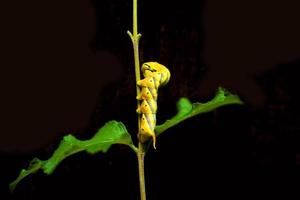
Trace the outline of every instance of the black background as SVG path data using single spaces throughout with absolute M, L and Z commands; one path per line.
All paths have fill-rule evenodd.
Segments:
M 279 2 L 254 0 L 250 2 L 211 0 L 195 2 L 189 0 L 181 2 L 151 0 L 139 0 L 139 30 L 142 34 L 140 46 L 141 52 L 141 62 L 155 60 L 169 67 L 173 77 L 168 85 L 160 90 L 158 124 L 175 113 L 175 104 L 180 96 L 189 97 L 192 101 L 204 102 L 212 98 L 218 86 L 222 86 L 239 95 L 245 101 L 245 106 L 228 106 L 187 121 L 168 131 L 158 138 L 157 150 L 150 150 L 146 158 L 146 180 L 149 199 L 208 199 L 218 196 L 242 198 L 252 196 L 288 194 L 298 186 L 300 164 L 299 109 L 297 69 L 300 63 L 299 15 L 297 1 L 290 0 Z M 8 185 L 34 156 L 46 160 L 55 149 L 63 135 L 70 133 L 81 139 L 87 139 L 108 120 L 115 119 L 124 122 L 133 137 L 136 130 L 134 67 L 130 40 L 126 33 L 131 27 L 132 1 L 115 0 L 89 1 L 80 0 L 76 1 L 30 1 L 1 3 L 1 69 L 0 191 L 1 199 L 33 199 L 65 197 L 69 199 L 81 196 L 85 199 L 139 199 L 138 189 L 137 162 L 133 153 L 127 147 L 115 146 L 106 154 L 89 155 L 81 153 L 65 160 L 50 177 L 40 172 L 25 179 L 13 194 L 8 194 Z

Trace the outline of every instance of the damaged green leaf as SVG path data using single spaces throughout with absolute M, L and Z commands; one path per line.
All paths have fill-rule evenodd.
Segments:
M 48 160 L 41 160 L 35 157 L 30 163 L 28 169 L 22 169 L 19 175 L 10 185 L 10 190 L 13 191 L 18 183 L 22 180 L 29 175 L 35 173 L 40 169 L 49 176 L 53 172 L 59 163 L 69 156 L 82 151 L 85 151 L 89 153 L 94 154 L 98 152 L 102 152 L 104 153 L 108 151 L 112 144 L 122 144 L 127 145 L 136 152 L 137 148 L 133 144 L 131 137 L 127 130 L 125 126 L 122 122 L 113 121 L 109 121 L 101 128 L 97 132 L 91 139 L 87 140 L 80 140 L 76 138 L 70 134 L 64 137 L 59 146 Z

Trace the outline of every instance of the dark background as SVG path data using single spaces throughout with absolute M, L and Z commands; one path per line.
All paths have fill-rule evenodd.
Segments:
M 254 0 L 250 2 L 213 0 L 195 2 L 187 0 L 183 2 L 148 0 L 139 0 L 139 30 L 142 34 L 140 46 L 142 62 L 154 60 L 168 66 L 173 76 L 168 86 L 160 90 L 159 98 L 158 123 L 162 122 L 175 113 L 175 102 L 183 95 L 194 101 L 203 102 L 210 100 L 220 85 L 239 95 L 245 102 L 244 106 L 227 106 L 187 121 L 165 132 L 158 140 L 156 152 L 151 148 L 146 158 L 146 178 L 149 199 L 190 199 L 213 198 L 219 195 L 223 197 L 257 197 L 291 193 L 300 183 L 300 149 L 297 69 L 300 65 L 299 2 L 290 0 L 280 2 Z M 91 155 L 80 153 L 64 161 L 50 177 L 40 172 L 25 179 L 13 194 L 8 194 L 8 183 L 17 176 L 21 168 L 25 168 L 33 157 L 48 159 L 63 136 L 72 132 L 77 138 L 87 139 L 108 120 L 115 119 L 124 122 L 133 137 L 136 131 L 135 96 L 134 72 L 131 42 L 125 31 L 131 28 L 131 0 L 111 0 L 77 1 L 29 1 L 5 3 L 0 6 L 1 20 L 1 118 L 0 151 L 0 199 L 33 199 L 65 197 L 69 199 L 81 196 L 85 199 L 139 199 L 137 169 L 135 156 L 127 147 L 115 146 L 106 154 Z

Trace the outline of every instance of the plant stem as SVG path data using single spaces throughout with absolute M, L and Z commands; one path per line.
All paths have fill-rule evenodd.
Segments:
M 140 191 L 140 196 L 141 200 L 146 200 L 146 193 L 145 182 L 144 165 L 144 158 L 145 154 L 144 147 L 143 143 L 139 142 L 137 157 L 138 157 L 138 165 L 139 175 Z
M 138 34 L 137 15 L 137 0 L 133 0 L 133 34 L 129 31 L 127 31 L 127 32 L 131 39 L 133 45 L 134 57 L 135 71 L 136 83 L 140 80 L 140 73 L 139 52 L 139 40 L 142 34 Z M 140 188 L 140 196 L 141 200 L 146 200 L 145 176 L 144 173 L 144 164 L 145 148 L 143 143 L 139 140 L 137 155 L 138 161 L 139 178 Z M 138 132 L 140 129 L 140 116 L 138 113 Z M 136 85 L 136 91 L 138 95 L 140 93 L 140 89 L 137 84 Z M 139 101 L 137 101 L 137 106 L 139 106 Z

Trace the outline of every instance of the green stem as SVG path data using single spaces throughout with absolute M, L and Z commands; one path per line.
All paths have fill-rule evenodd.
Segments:
M 140 196 L 141 200 L 146 200 L 146 193 L 145 182 L 144 165 L 144 158 L 145 154 L 144 147 L 143 143 L 139 142 L 137 157 L 138 157 L 138 165 L 139 175 L 140 191 Z
M 136 83 L 140 80 L 140 73 L 139 52 L 139 40 L 142 34 L 138 34 L 137 15 L 137 0 L 133 0 L 133 34 L 129 31 L 127 31 L 127 32 L 131 39 L 133 45 L 134 57 L 135 71 Z M 145 148 L 143 143 L 139 140 L 138 150 L 137 152 L 138 164 L 139 176 L 140 190 L 140 194 L 141 200 L 146 200 L 145 176 L 144 173 L 144 164 Z M 140 93 L 140 89 L 137 84 L 136 85 L 136 93 L 138 94 Z M 140 130 L 140 117 L 138 114 L 138 130 Z M 137 106 L 139 106 L 139 101 L 137 101 Z

